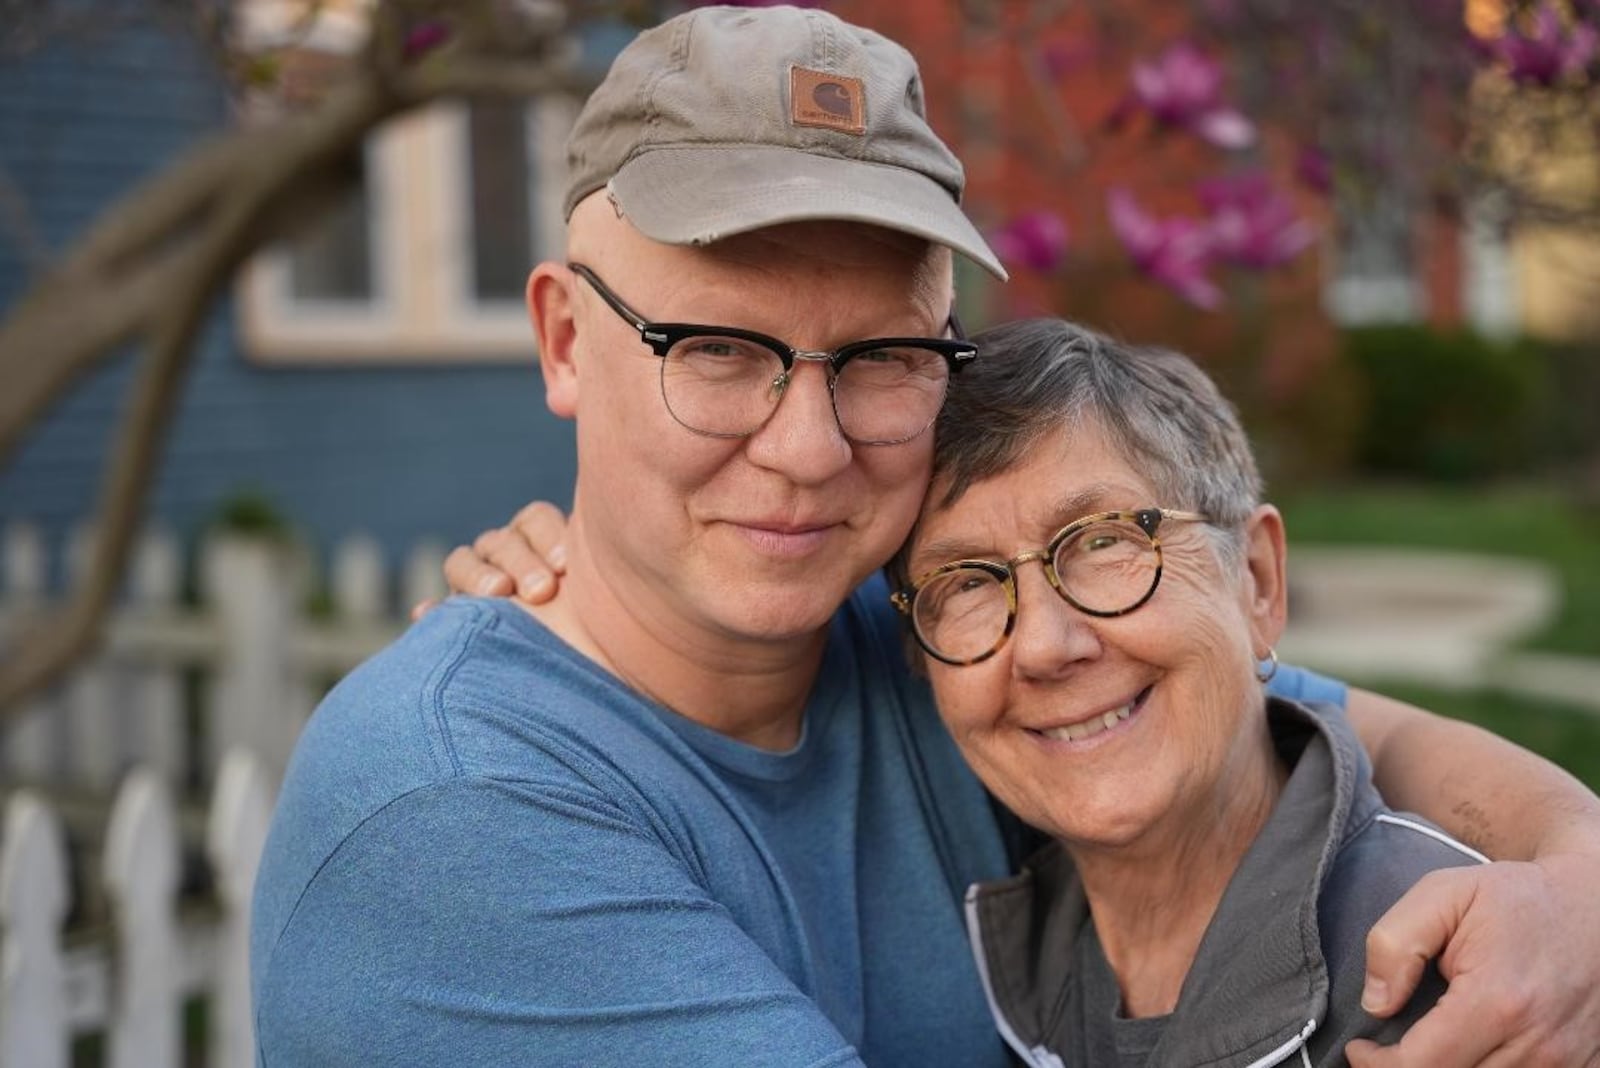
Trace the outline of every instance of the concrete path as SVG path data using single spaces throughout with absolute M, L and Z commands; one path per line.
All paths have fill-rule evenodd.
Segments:
M 1600 714 L 1600 660 L 1544 653 L 1522 652 L 1506 654 L 1497 662 L 1492 685 L 1508 691 L 1567 704 Z
M 1572 704 L 1600 714 L 1600 660 L 1513 651 L 1512 645 L 1547 624 L 1560 606 L 1561 591 L 1556 577 L 1544 566 L 1514 558 L 1382 548 L 1290 546 L 1290 626 L 1278 649 L 1284 658 L 1345 677 L 1374 680 L 1395 679 L 1455 689 L 1493 688 Z

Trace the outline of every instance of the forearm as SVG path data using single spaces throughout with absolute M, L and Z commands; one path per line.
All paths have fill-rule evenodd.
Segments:
M 1369 692 L 1351 689 L 1348 708 L 1351 721 L 1372 759 L 1376 785 L 1392 807 L 1417 812 L 1496 860 L 1530 860 L 1565 852 L 1581 851 L 1600 856 L 1600 799 L 1571 775 L 1547 761 L 1480 728 L 1432 714 Z

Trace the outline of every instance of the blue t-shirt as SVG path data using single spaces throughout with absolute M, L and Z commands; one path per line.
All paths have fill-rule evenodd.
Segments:
M 967 884 L 1006 874 L 1008 830 L 938 722 L 927 688 L 906 670 L 901 633 L 881 580 L 872 580 L 836 615 L 799 744 L 784 754 L 756 749 L 710 731 L 638 696 L 507 601 L 452 599 L 340 684 L 310 720 L 288 771 L 257 881 L 251 963 L 260 1065 L 422 1065 L 969 1066 L 1006 1065 L 966 941 L 960 899 Z M 1298 688 L 1326 683 L 1286 669 L 1280 679 Z

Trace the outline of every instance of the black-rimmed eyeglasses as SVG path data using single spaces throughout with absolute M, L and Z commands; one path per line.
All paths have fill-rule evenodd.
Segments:
M 706 436 L 734 438 L 752 435 L 770 419 L 789 385 L 796 361 L 826 362 L 830 370 L 829 387 L 837 422 L 844 436 L 858 445 L 891 445 L 914 439 L 932 425 L 945 399 L 950 375 L 978 356 L 975 346 L 960 337 L 959 324 L 951 317 L 952 338 L 889 337 L 857 341 L 831 351 L 798 350 L 771 336 L 743 329 L 699 324 L 650 322 L 630 308 L 586 266 L 572 262 L 569 269 L 585 280 L 614 312 L 638 331 L 641 339 L 660 359 L 661 396 L 673 418 L 687 429 Z
M 960 666 L 986 661 L 1006 643 L 1014 629 L 1017 611 L 1016 569 L 1024 562 L 1039 560 L 1053 589 L 1078 611 L 1097 618 L 1126 615 L 1148 602 L 1159 584 L 1163 566 L 1161 546 L 1155 533 L 1163 522 L 1210 522 L 1200 513 L 1154 508 L 1126 511 L 1110 511 L 1084 516 L 1058 531 L 1043 549 L 1024 552 L 1003 563 L 986 560 L 959 560 L 936 567 L 890 597 L 898 609 L 909 616 L 917 642 L 928 654 L 945 663 Z

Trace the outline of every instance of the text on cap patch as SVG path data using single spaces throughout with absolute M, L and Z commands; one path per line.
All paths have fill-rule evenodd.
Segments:
M 796 67 L 791 67 L 791 120 L 794 125 L 827 128 L 857 135 L 865 135 L 864 112 L 864 85 L 861 79 Z

